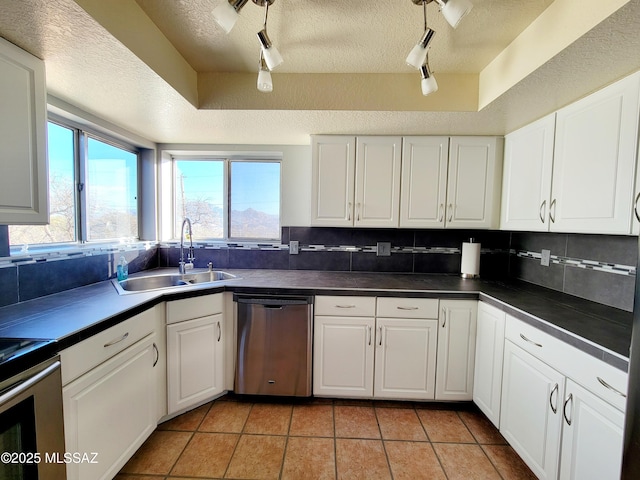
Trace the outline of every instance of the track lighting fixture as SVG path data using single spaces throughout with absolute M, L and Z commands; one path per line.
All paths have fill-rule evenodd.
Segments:
M 437 83 L 428 65 L 428 54 L 435 31 L 428 27 L 427 22 L 427 4 L 434 1 L 440 6 L 441 12 L 449 24 L 455 29 L 462 18 L 471 10 L 473 6 L 470 0 L 411 0 L 416 5 L 422 5 L 423 9 L 424 25 L 424 32 L 418 43 L 412 49 L 406 59 L 408 65 L 420 70 L 422 79 L 421 84 L 422 93 L 426 96 L 437 91 L 438 87 Z
M 261 45 L 257 85 L 258 90 L 262 92 L 272 92 L 273 86 L 271 75 L 271 71 L 279 66 L 283 62 L 283 58 L 268 36 L 267 31 L 267 23 L 269 6 L 276 0 L 251 0 L 254 4 L 265 7 L 265 11 L 263 29 L 256 34 Z M 223 0 L 213 11 L 214 18 L 228 34 L 233 27 L 239 16 L 239 12 L 249 0 Z

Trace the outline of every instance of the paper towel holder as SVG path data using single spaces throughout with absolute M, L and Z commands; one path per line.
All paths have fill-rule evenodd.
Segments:
M 470 238 L 468 244 L 467 242 L 463 242 L 461 254 L 461 277 L 464 279 L 472 279 L 479 278 L 480 256 L 480 244 L 476 243 L 474 238 Z

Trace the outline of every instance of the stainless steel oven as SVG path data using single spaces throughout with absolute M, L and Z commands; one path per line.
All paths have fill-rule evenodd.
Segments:
M 0 480 L 58 480 L 66 478 L 66 467 L 63 460 L 65 448 L 64 437 L 61 375 L 59 358 L 56 356 L 1 381 L 0 386 Z

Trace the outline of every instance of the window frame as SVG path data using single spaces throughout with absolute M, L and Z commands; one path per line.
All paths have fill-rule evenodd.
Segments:
M 60 115 L 50 111 L 47 116 L 47 124 L 51 123 L 73 131 L 73 144 L 74 154 L 73 167 L 75 239 L 67 242 L 38 243 L 30 244 L 12 243 L 9 235 L 9 245 L 11 253 L 15 254 L 26 251 L 26 247 L 31 251 L 51 251 L 69 249 L 82 244 L 94 245 L 141 241 L 142 203 L 141 197 L 142 191 L 142 180 L 141 176 L 142 166 L 141 158 L 143 148 L 99 130 Z M 137 231 L 135 237 L 126 237 L 108 238 L 89 240 L 87 236 L 88 234 L 86 174 L 88 157 L 88 142 L 89 138 L 136 155 L 136 205 Z
M 202 155 L 198 154 L 190 155 L 180 155 L 174 154 L 170 155 L 171 165 L 171 218 L 172 223 L 171 232 L 171 237 L 174 241 L 179 240 L 180 236 L 177 215 L 177 208 L 176 161 L 219 161 L 223 163 L 223 209 L 224 213 L 223 224 L 224 234 L 222 238 L 202 238 L 197 241 L 210 242 L 272 242 L 281 241 L 282 221 L 282 208 L 283 160 L 281 155 L 266 151 L 264 156 L 259 155 L 227 154 L 216 154 Z M 272 238 L 256 237 L 231 237 L 231 192 L 231 166 L 232 162 L 245 163 L 279 163 L 279 197 L 278 220 L 278 235 Z

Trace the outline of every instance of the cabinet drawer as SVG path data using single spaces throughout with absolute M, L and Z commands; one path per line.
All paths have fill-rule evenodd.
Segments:
M 344 316 L 375 316 L 376 306 L 376 298 L 363 296 L 315 296 L 315 315 Z
M 626 406 L 627 381 L 628 375 L 624 372 L 526 323 L 507 314 L 506 331 L 506 338 L 562 373 L 623 412 Z
M 223 312 L 223 293 L 196 297 L 166 302 L 167 324 L 218 314 Z
M 438 309 L 439 299 L 411 298 L 379 297 L 377 301 L 376 317 L 399 318 L 429 318 L 438 319 Z
M 155 308 L 152 308 L 97 334 L 88 339 L 60 352 L 62 374 L 62 384 L 65 385 L 143 338 L 155 330 Z

